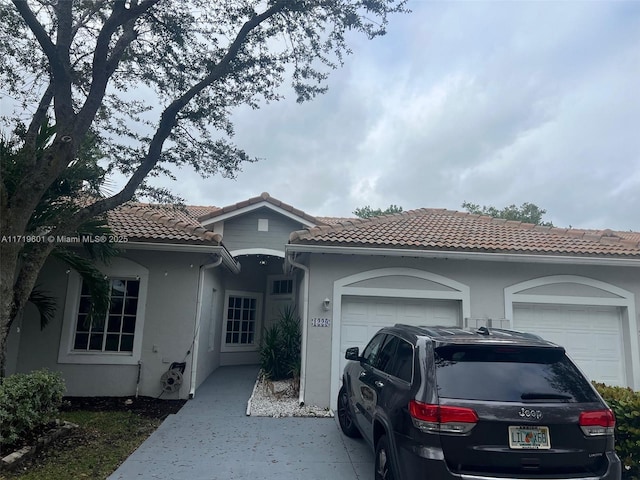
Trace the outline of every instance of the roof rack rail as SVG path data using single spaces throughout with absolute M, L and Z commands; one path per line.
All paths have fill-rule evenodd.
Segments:
M 480 326 L 476 331 L 476 333 L 487 336 L 491 335 L 491 332 L 488 327 L 484 326 Z

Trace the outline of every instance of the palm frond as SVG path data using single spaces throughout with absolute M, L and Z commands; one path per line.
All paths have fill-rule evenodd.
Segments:
M 97 269 L 92 260 L 85 258 L 70 250 L 58 247 L 52 251 L 51 255 L 66 263 L 72 268 L 79 273 L 90 294 L 90 307 L 87 322 L 89 322 L 93 319 L 99 324 L 104 321 L 108 312 L 110 301 L 110 281 L 101 271 Z
M 35 286 L 29 297 L 29 302 L 33 304 L 38 310 L 40 318 L 40 327 L 42 331 L 49 323 L 53 321 L 57 308 L 56 298 L 50 293 L 42 290 L 40 286 Z

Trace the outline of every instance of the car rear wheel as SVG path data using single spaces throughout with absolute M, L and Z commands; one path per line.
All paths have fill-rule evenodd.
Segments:
M 398 478 L 395 474 L 393 466 L 393 461 L 391 452 L 389 448 L 386 436 L 381 436 L 376 445 L 375 464 L 375 480 L 393 480 Z
M 353 438 L 359 438 L 361 435 L 355 424 L 349 405 L 349 401 L 347 392 L 344 386 L 339 391 L 337 406 L 338 410 L 338 418 L 341 429 L 346 436 Z

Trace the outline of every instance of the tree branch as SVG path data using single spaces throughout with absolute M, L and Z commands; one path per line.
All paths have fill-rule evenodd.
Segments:
M 134 28 L 135 20 L 141 15 L 157 4 L 159 0 L 147 0 L 137 4 L 132 4 L 130 8 L 126 9 L 123 2 L 114 2 L 112 13 L 106 21 L 97 38 L 92 65 L 92 79 L 90 89 L 84 104 L 77 115 L 74 135 L 80 136 L 84 134 L 102 103 L 109 79 L 115 70 L 128 46 L 135 40 L 136 36 Z M 119 27 L 129 25 L 117 41 L 109 56 L 109 46 L 113 35 Z
M 58 69 L 62 69 L 63 67 L 60 63 L 55 46 L 43 26 L 39 22 L 25 0 L 12 0 L 15 7 L 41 46 L 50 63 Z
M 33 116 L 26 133 L 25 142 L 25 146 L 31 149 L 36 149 L 36 139 L 40 128 L 46 116 L 52 100 L 53 99 L 54 91 L 52 83 L 49 83 L 39 103 L 38 107 Z M 31 160 L 31 164 L 35 164 L 35 158 L 28 158 Z
M 148 151 L 144 159 L 121 191 L 111 197 L 100 200 L 84 208 L 74 216 L 73 223 L 78 225 L 91 218 L 114 208 L 131 199 L 146 176 L 156 165 L 162 152 L 162 147 L 175 125 L 177 116 L 181 110 L 196 96 L 206 88 L 229 73 L 231 64 L 236 57 L 241 47 L 246 40 L 249 34 L 263 22 L 285 9 L 291 3 L 286 0 L 281 0 L 270 7 L 261 14 L 254 16 L 243 24 L 224 57 L 212 68 L 211 72 L 182 95 L 173 101 L 162 113 L 160 123 L 149 145 Z

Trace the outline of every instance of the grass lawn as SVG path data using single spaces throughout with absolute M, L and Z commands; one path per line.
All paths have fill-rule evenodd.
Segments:
M 91 411 L 79 410 L 60 413 L 60 418 L 79 425 L 80 426 L 65 437 L 59 439 L 39 452 L 14 472 L 1 472 L 0 478 L 5 479 L 37 480 L 106 479 L 161 423 L 162 419 L 140 416 L 128 411 Z

